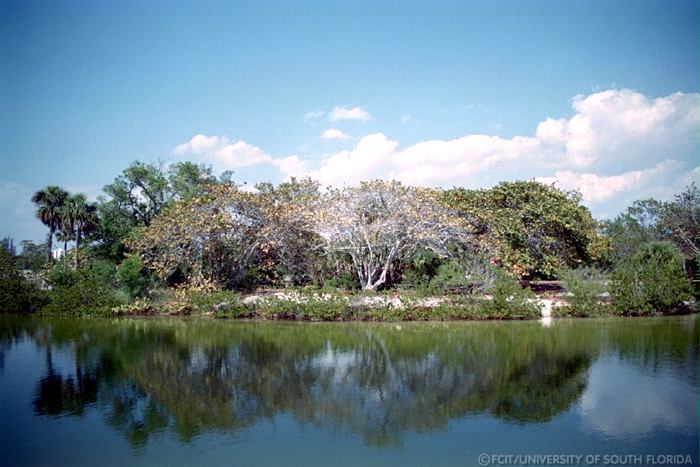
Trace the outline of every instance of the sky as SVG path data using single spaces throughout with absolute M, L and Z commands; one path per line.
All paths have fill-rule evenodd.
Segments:
M 533 179 L 582 192 L 583 202 L 597 218 L 612 218 L 637 198 L 670 199 L 698 176 L 698 2 L 671 0 L 649 1 L 440 1 L 374 2 L 309 1 L 255 2 L 166 1 L 113 2 L 104 0 L 39 2 L 6 0 L 0 3 L 0 236 L 43 241 L 47 230 L 34 216 L 31 194 L 52 183 L 93 198 L 133 161 L 170 163 L 185 160 L 211 165 L 215 172 L 233 169 L 236 182 L 282 181 L 291 176 L 312 176 L 324 185 L 346 186 L 368 179 L 391 179 L 422 186 L 485 188 L 506 180 Z

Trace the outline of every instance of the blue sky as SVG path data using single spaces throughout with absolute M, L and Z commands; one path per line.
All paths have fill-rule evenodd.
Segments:
M 363 178 L 395 178 L 418 185 L 483 187 L 509 179 L 533 178 L 580 190 L 596 216 L 613 216 L 633 200 L 650 196 L 667 198 L 698 174 L 698 2 L 662 1 L 304 2 L 59 2 L 3 1 L 0 10 L 0 236 L 41 240 L 46 230 L 32 216 L 31 193 L 51 183 L 94 196 L 132 161 L 175 161 L 185 159 L 211 164 L 218 170 L 234 169 L 236 181 L 280 181 L 291 175 L 309 175 L 332 185 L 351 184 Z

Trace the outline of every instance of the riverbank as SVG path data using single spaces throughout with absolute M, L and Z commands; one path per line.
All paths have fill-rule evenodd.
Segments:
M 122 316 L 195 316 L 214 319 L 250 319 L 273 320 L 328 321 L 429 321 L 472 320 L 528 320 L 544 318 L 577 317 L 630 316 L 695 313 L 698 309 L 695 301 L 685 303 L 681 306 L 664 313 L 643 313 L 632 311 L 622 313 L 614 309 L 605 296 L 585 313 L 569 305 L 566 293 L 547 293 L 535 294 L 526 289 L 514 294 L 474 295 L 453 294 L 424 296 L 410 291 L 396 292 L 384 294 L 343 293 L 339 291 L 329 291 L 285 289 L 262 289 L 246 294 L 228 291 L 188 292 L 156 294 L 150 299 L 139 299 L 132 303 L 101 310 L 95 314 Z

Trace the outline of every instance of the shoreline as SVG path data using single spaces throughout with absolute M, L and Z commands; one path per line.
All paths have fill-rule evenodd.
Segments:
M 167 298 L 138 299 L 132 303 L 98 309 L 59 313 L 65 316 L 106 316 L 192 317 L 207 319 L 231 319 L 263 321 L 354 322 L 447 321 L 516 321 L 551 320 L 561 318 L 627 317 L 640 316 L 684 315 L 698 313 L 695 299 L 667 313 L 652 312 L 616 311 L 604 296 L 590 311 L 574 310 L 566 300 L 566 295 L 546 293 L 524 297 L 508 297 L 504 300 L 487 295 L 462 295 L 456 294 L 420 296 L 412 293 L 372 294 L 347 294 L 339 292 L 274 289 L 264 289 L 245 294 L 229 291 L 219 291 L 175 294 Z M 36 313 L 41 316 L 52 316 L 58 313 Z

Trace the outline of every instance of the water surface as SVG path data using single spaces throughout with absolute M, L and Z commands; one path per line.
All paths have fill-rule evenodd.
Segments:
M 693 466 L 698 464 L 697 327 L 696 316 L 638 319 L 560 320 L 546 327 L 537 322 L 435 323 L 325 323 L 229 322 L 165 319 L 60 319 L 0 316 L 0 458 L 4 465 L 476 465 L 480 454 L 691 455 Z

